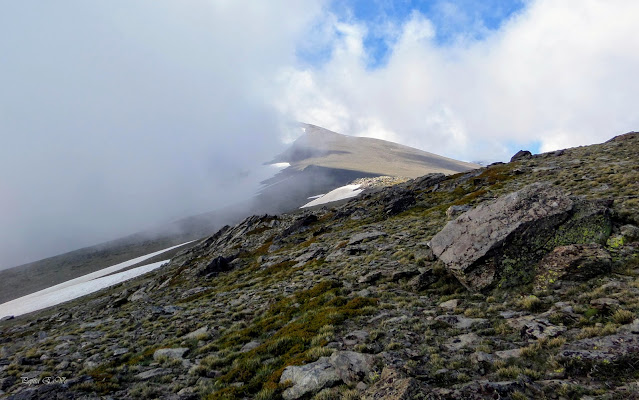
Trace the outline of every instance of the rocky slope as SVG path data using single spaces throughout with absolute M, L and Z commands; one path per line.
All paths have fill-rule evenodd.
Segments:
M 639 394 L 639 192 L 639 133 L 630 133 L 602 144 L 537 155 L 520 154 L 515 161 L 449 176 L 433 174 L 390 186 L 337 206 L 275 216 L 254 216 L 233 227 L 227 227 L 174 257 L 169 265 L 145 276 L 64 305 L 0 323 L 0 388 L 9 399 L 62 398 L 357 399 L 508 399 L 637 398 Z

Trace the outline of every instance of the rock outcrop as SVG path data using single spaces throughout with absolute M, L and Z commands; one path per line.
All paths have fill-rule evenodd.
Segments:
M 535 274 L 534 265 L 546 254 L 558 246 L 574 243 L 595 243 L 604 241 L 610 234 L 611 226 L 610 213 L 605 204 L 574 200 L 558 189 L 546 183 L 534 183 L 520 190 L 501 197 L 491 202 L 484 203 L 451 221 L 431 240 L 430 245 L 436 257 L 443 261 L 451 273 L 468 289 L 481 290 L 497 285 L 513 286 L 531 281 Z

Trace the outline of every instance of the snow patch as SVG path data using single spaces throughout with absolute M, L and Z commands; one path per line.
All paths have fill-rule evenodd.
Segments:
M 62 283 L 2 304 L 0 304 L 0 318 L 11 315 L 17 316 L 49 307 L 84 296 L 102 289 L 133 278 L 153 270 L 171 260 L 166 260 L 145 265 L 118 273 L 114 272 L 136 264 L 160 254 L 192 242 L 191 241 L 132 259 Z
M 290 167 L 291 164 L 287 162 L 282 162 L 278 163 L 268 164 L 270 166 L 275 168 L 282 169 Z
M 305 208 L 319 205 L 341 200 L 350 198 L 358 196 L 364 189 L 359 189 L 361 185 L 347 185 L 335 189 L 324 195 L 304 205 L 299 208 Z

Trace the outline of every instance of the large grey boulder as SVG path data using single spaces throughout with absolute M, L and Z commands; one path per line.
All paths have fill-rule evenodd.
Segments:
M 496 285 L 511 286 L 531 282 L 536 272 L 535 264 L 557 246 L 574 243 L 603 242 L 610 234 L 611 226 L 609 209 L 604 204 L 572 199 L 557 188 L 545 183 L 535 183 L 490 202 L 484 203 L 452 220 L 431 240 L 430 246 L 434 254 L 461 283 L 471 290 L 482 290 Z
M 289 381 L 294 385 L 283 392 L 283 396 L 285 400 L 297 399 L 301 397 L 318 391 L 326 387 L 331 387 L 338 383 L 342 382 L 350 384 L 360 381 L 371 371 L 374 365 L 374 357 L 371 355 L 358 353 L 350 351 L 339 351 L 328 357 L 322 357 L 315 362 L 301 366 L 289 366 L 283 372 L 280 379 L 281 383 Z

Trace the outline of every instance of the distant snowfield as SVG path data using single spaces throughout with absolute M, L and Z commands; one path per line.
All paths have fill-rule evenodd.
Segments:
M 362 185 L 347 185 L 335 189 L 302 206 L 301 208 L 305 208 L 319 205 L 341 200 L 350 198 L 358 196 L 363 190 L 358 188 Z
M 102 289 L 128 280 L 156 269 L 171 260 L 165 260 L 145 265 L 118 273 L 113 273 L 168 251 L 192 242 L 191 241 L 142 256 L 124 262 L 59 284 L 5 303 L 0 304 L 0 318 L 11 315 L 16 316 L 43 309 L 49 307 L 87 295 Z

